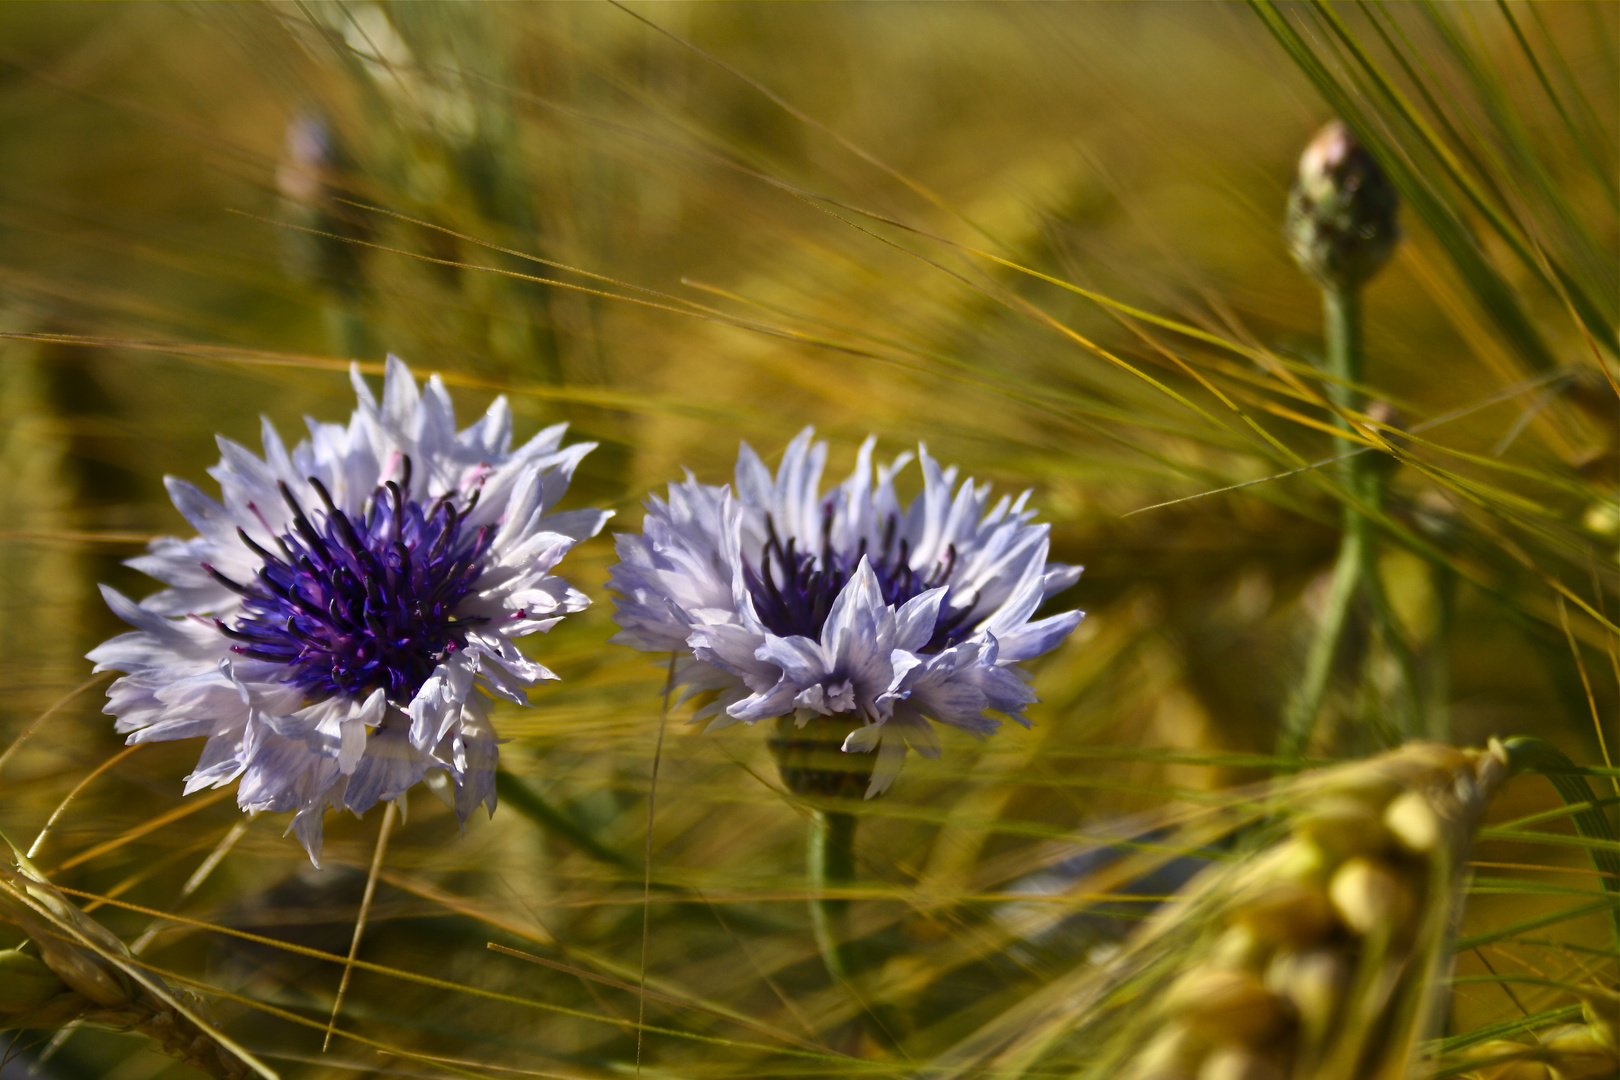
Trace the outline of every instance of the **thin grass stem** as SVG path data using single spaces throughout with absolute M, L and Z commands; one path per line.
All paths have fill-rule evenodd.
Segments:
M 401 795 L 386 804 L 353 933 L 349 950 L 322 1043 L 322 1053 L 328 1051 L 353 972 L 353 964 L 359 950 L 375 893 L 375 887 L 384 861 L 391 832 L 405 795 Z
M 655 822 L 657 782 L 672 693 L 676 684 L 677 660 L 675 653 L 670 653 L 648 787 L 647 822 L 643 867 L 642 914 L 636 1030 L 635 1076 L 640 1078 L 646 1030 L 646 995 L 651 913 L 650 898 L 652 887 L 653 831 Z
M 174 903 L 176 907 L 192 896 L 208 879 L 248 830 L 252 819 L 244 817 L 233 825 L 183 885 Z M 154 919 L 130 947 L 131 955 L 140 956 L 166 925 L 164 920 Z

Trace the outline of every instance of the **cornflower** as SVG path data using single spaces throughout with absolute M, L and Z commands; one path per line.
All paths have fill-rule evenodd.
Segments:
M 347 426 L 307 421 L 311 437 L 288 450 L 267 419 L 263 426 L 264 458 L 220 437 L 221 462 L 209 472 L 221 484 L 222 502 L 180 478 L 165 481 L 175 505 L 198 532 L 194 538 L 161 538 L 128 564 L 170 586 L 136 603 L 105 585 L 102 592 L 115 614 L 136 628 L 91 650 L 96 669 L 126 672 L 109 689 L 108 711 L 129 743 L 206 737 L 185 793 L 238 781 L 238 803 L 245 811 L 294 812 L 290 827 L 318 866 L 324 812 L 345 808 L 358 815 L 437 773 L 447 779 L 462 823 L 479 804 L 494 812 L 498 739 L 490 717 L 491 697 L 528 705 L 526 689 L 556 675 L 518 650 L 514 639 L 548 629 L 590 601 L 550 571 L 574 545 L 600 531 L 610 512 L 590 509 L 553 512 L 577 465 L 594 444 L 561 445 L 566 425 L 550 426 L 513 451 L 511 409 L 497 397 L 479 423 L 457 432 L 450 397 L 436 374 L 421 392 L 405 363 L 389 356 L 381 402 L 351 368 L 358 405 Z

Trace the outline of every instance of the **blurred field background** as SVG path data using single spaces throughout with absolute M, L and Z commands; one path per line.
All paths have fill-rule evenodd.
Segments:
M 1414 686 L 1365 625 L 1354 626 L 1326 705 L 1342 736 L 1315 747 L 1322 759 L 1370 751 L 1379 717 L 1409 707 L 1460 744 L 1534 733 L 1585 765 L 1612 765 L 1620 691 L 1617 187 L 1620 27 L 1615 5 L 865 4 L 8 4 L 0 8 L 0 762 L 0 829 L 25 848 L 72 791 L 35 861 L 125 940 L 174 981 L 196 980 L 228 1032 L 286 1076 L 903 1076 L 1077 964 L 1077 949 L 1007 939 L 993 917 L 1016 875 L 1058 859 L 1050 842 L 1264 779 L 1337 549 L 1340 487 L 1318 463 L 1333 453 L 1319 384 L 1320 298 L 1280 241 L 1283 207 L 1300 148 L 1335 113 L 1357 124 L 1403 188 L 1405 243 L 1366 293 L 1368 391 L 1402 417 L 1380 565 L 1418 669 Z M 1060 605 L 1090 612 L 1068 644 L 1036 664 L 1034 724 L 981 742 L 947 732 L 941 761 L 911 760 L 890 796 L 861 806 L 857 925 L 874 961 L 864 986 L 894 1039 L 876 1042 L 816 957 L 804 908 L 803 811 L 779 787 L 759 730 L 701 734 L 670 715 L 658 773 L 649 907 L 641 879 L 663 672 L 653 657 L 610 645 L 609 537 L 581 546 L 562 570 L 598 602 L 528 648 L 564 679 L 497 715 L 506 771 L 602 846 L 589 852 L 519 799 L 467 827 L 420 789 L 388 845 L 360 957 L 330 1051 L 320 1049 L 342 965 L 275 944 L 346 954 L 382 816 L 329 819 L 325 870 L 314 871 L 279 819 L 241 820 L 228 792 L 179 798 L 197 746 L 159 743 L 125 756 L 83 652 L 119 630 L 95 583 L 143 596 L 153 585 L 121 564 L 153 536 L 185 531 L 160 478 L 206 479 L 218 432 L 256 448 L 261 413 L 294 439 L 304 416 L 346 418 L 350 359 L 376 376 L 387 351 L 447 378 L 466 422 L 498 391 L 511 395 L 521 437 L 557 419 L 598 443 L 568 498 L 615 508 L 614 529 L 638 528 L 641 498 L 689 468 L 708 483 L 728 481 L 740 437 L 770 460 L 807 423 L 833 442 L 832 483 L 870 431 L 889 456 L 916 444 L 1011 493 L 1032 486 L 1059 558 L 1088 568 Z M 1458 985 L 1448 1034 L 1572 1007 L 1567 984 L 1615 985 L 1611 900 L 1564 816 L 1522 823 L 1560 804 L 1544 778 L 1522 777 L 1498 801 L 1470 903 L 1459 972 L 1546 979 Z M 22 1034 L 4 1074 L 118 1078 L 194 1075 L 130 1034 Z M 186 882 L 228 837 L 233 845 L 196 888 Z M 648 1030 L 635 1036 L 643 954 Z

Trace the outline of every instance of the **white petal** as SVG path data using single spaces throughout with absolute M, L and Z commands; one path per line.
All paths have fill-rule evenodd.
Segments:
M 1083 571 L 1083 567 L 1063 564 L 1048 563 L 1043 580 L 1043 595 L 1048 598 L 1071 587 L 1077 583 Z
M 506 456 L 510 451 L 512 436 L 512 414 L 506 395 L 500 395 L 493 400 L 481 420 L 463 432 L 463 442 L 470 449 L 475 449 L 486 459 Z
M 405 448 L 414 449 L 419 429 L 420 394 L 414 378 L 404 363 L 396 356 L 390 354 L 386 361 L 381 413 L 381 424 L 385 431 Z
M 923 592 L 905 603 L 896 614 L 893 648 L 915 652 L 921 650 L 932 638 L 938 619 L 940 608 L 948 590 L 943 587 Z
M 413 745 L 403 725 L 386 725 L 372 733 L 368 740 L 363 758 L 348 782 L 343 801 L 345 807 L 358 814 L 363 813 L 378 802 L 395 799 L 423 778 L 431 760 Z

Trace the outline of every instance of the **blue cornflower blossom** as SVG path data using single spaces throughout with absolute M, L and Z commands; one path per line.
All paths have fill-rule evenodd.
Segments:
M 1035 698 L 1017 664 L 1053 649 L 1081 621 L 1082 612 L 1070 611 L 1031 621 L 1042 601 L 1076 582 L 1081 568 L 1048 563 L 1049 526 L 1029 524 L 1028 493 L 990 505 L 990 486 L 956 481 L 956 467 L 944 469 L 919 446 L 924 491 L 902 507 L 892 480 L 913 458 L 904 453 L 888 466 L 873 466 L 874 438 L 861 445 L 853 475 L 826 494 L 819 489 L 827 449 L 807 428 L 790 443 L 775 478 L 748 445 L 741 446 L 733 488 L 703 484 L 691 476 L 670 486 L 667 501 L 649 497 L 642 533 L 616 535 L 618 556 L 607 587 L 616 594 L 617 643 L 678 656 L 674 678 L 687 695 L 716 694 L 694 719 L 713 717 L 710 728 L 789 716 L 801 727 L 819 718 L 839 718 L 853 729 L 842 742 L 843 751 L 879 751 L 866 795 L 885 791 L 899 771 L 908 747 L 937 758 L 940 744 L 930 723 L 945 723 L 983 736 L 1000 726 L 992 711 L 1026 724 L 1022 709 Z
M 527 705 L 526 689 L 556 675 L 518 651 L 513 639 L 549 628 L 590 601 L 550 571 L 575 544 L 599 532 L 610 512 L 588 509 L 552 512 L 591 443 L 561 446 L 565 425 L 549 427 L 513 451 L 510 408 L 498 397 L 478 423 L 457 432 L 450 398 L 437 374 L 420 391 L 406 364 L 390 356 L 380 404 L 355 368 L 350 375 L 359 403 L 347 426 L 307 421 L 310 437 L 289 451 L 267 419 L 263 426 L 264 459 L 221 437 L 222 461 L 209 472 L 221 484 L 222 503 L 182 479 L 165 478 L 173 502 L 200 535 L 159 539 L 129 565 L 171 586 L 137 603 L 104 585 L 103 594 L 116 615 L 137 628 L 91 650 L 96 669 L 126 672 L 110 687 L 107 707 L 130 743 L 206 737 L 198 766 L 185 781 L 186 793 L 239 780 L 238 803 L 246 811 L 295 812 L 291 827 L 318 866 L 324 811 L 344 807 L 358 814 L 440 771 L 453 787 L 455 811 L 463 822 L 480 803 L 494 813 L 497 740 L 486 695 Z

